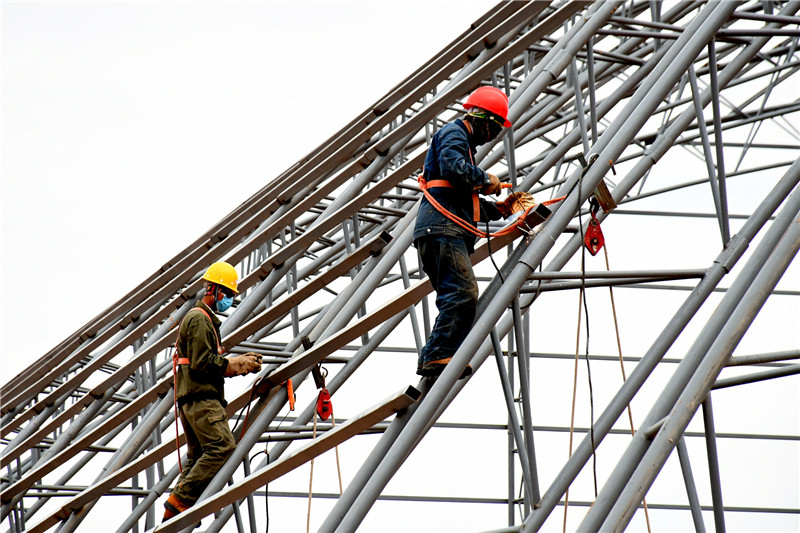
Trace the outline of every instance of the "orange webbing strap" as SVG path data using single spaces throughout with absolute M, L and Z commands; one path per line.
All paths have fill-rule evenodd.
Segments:
M 535 204 L 524 211 L 513 223 L 506 227 L 495 233 L 487 233 L 479 230 L 475 227 L 445 209 L 428 191 L 429 185 L 441 180 L 433 180 L 427 183 L 423 176 L 418 177 L 418 183 L 425 197 L 434 208 L 447 218 L 455 223 L 463 229 L 480 238 L 492 238 L 506 235 L 511 233 L 524 224 L 529 212 L 537 205 Z M 561 197 L 541 203 L 546 206 L 562 201 L 566 197 Z
M 478 222 L 480 221 L 480 205 L 477 191 L 472 191 L 473 215 L 473 221 Z M 452 184 L 448 181 L 443 179 L 435 180 L 427 181 L 426 184 L 427 188 L 433 188 L 437 187 L 448 188 L 453 188 Z
M 182 473 L 182 467 L 179 449 L 180 447 L 178 422 L 179 416 L 177 397 L 177 368 L 181 365 L 189 365 L 190 361 L 188 358 L 179 356 L 179 336 L 180 326 L 179 324 L 173 355 L 173 395 L 175 414 L 176 442 L 176 450 L 178 454 L 178 459 L 179 469 Z M 207 311 L 200 307 L 194 307 L 187 312 L 182 321 L 186 319 L 191 311 L 198 310 L 202 312 L 212 323 L 213 329 L 213 322 Z M 215 328 L 214 333 L 219 355 L 225 352 L 221 346 Z

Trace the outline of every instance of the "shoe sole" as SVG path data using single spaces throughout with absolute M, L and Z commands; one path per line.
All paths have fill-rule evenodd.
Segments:
M 432 365 L 427 365 L 417 370 L 417 374 L 424 377 L 433 378 L 438 377 L 444 370 L 447 364 L 430 364 Z M 473 372 L 472 367 L 468 365 L 461 374 L 458 379 L 461 380 L 466 378 L 470 376 Z

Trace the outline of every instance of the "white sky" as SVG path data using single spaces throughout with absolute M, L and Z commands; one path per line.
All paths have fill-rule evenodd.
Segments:
M 495 3 L 485 0 L 428 2 L 384 0 L 353 2 L 2 2 L 2 277 L 17 295 L 2 307 L 3 383 L 113 303 L 251 195 L 350 121 L 460 34 Z

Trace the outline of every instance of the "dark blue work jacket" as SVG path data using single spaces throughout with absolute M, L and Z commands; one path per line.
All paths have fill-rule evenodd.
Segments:
M 428 190 L 440 205 L 469 224 L 475 226 L 472 195 L 473 191 L 491 183 L 487 173 L 474 164 L 475 144 L 464 122 L 460 119 L 446 125 L 434 135 L 426 156 L 424 167 L 424 174 L 426 181 L 447 180 L 453 187 L 433 187 Z M 424 196 L 419 207 L 413 238 L 415 241 L 419 238 L 431 235 L 446 235 L 464 238 L 471 254 L 474 250 L 475 237 L 439 212 Z M 500 219 L 501 215 L 494 202 L 480 199 L 480 221 Z

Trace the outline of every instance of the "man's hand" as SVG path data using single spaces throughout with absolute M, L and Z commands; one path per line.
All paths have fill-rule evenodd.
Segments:
M 483 195 L 491 195 L 493 194 L 498 195 L 501 190 L 501 183 L 498 177 L 488 172 L 487 175 L 490 179 L 490 184 L 484 186 L 480 191 Z
M 503 217 L 507 219 L 516 212 L 523 211 L 536 205 L 534 198 L 532 195 L 526 192 L 513 192 L 504 200 L 495 204 Z
M 250 352 L 243 355 L 228 357 L 228 365 L 225 373 L 225 377 L 232 377 L 241 375 L 245 375 L 249 373 L 256 373 L 261 371 L 262 355 L 252 352 Z

